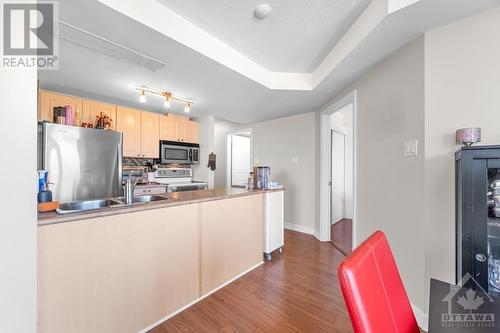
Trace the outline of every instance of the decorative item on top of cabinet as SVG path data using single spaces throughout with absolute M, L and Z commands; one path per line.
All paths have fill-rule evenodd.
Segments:
M 54 118 L 53 111 L 55 107 L 62 107 L 69 106 L 72 108 L 73 118 L 73 123 L 75 126 L 79 126 L 82 120 L 82 99 L 80 98 L 42 90 L 39 90 L 38 113 L 38 121 L 44 121 L 53 122 Z
M 111 120 L 111 124 L 109 127 L 110 130 L 116 130 L 116 105 L 109 104 L 91 100 L 84 99 L 83 103 L 82 122 L 93 124 L 95 126 L 96 117 L 101 115 L 108 116 Z

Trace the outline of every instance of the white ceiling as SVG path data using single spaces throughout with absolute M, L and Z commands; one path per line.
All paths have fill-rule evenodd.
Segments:
M 165 113 L 160 97 L 148 96 L 148 104 L 139 104 L 135 86 L 147 86 L 152 88 L 168 90 L 196 101 L 190 114 L 195 117 L 212 114 L 221 119 L 242 123 L 251 123 L 316 110 L 322 107 L 354 80 L 400 47 L 427 30 L 491 8 L 499 4 L 498 0 L 422 0 L 416 4 L 388 15 L 387 9 L 375 6 L 388 0 L 374 0 L 363 14 L 315 70 L 322 73 L 310 89 L 296 90 L 274 90 L 245 74 L 244 70 L 254 63 L 239 62 L 243 58 L 223 58 L 219 49 L 210 43 L 206 49 L 193 47 L 166 35 L 159 24 L 164 23 L 174 33 L 191 33 L 190 38 L 198 35 L 169 22 L 148 21 L 148 8 L 142 8 L 147 1 L 123 0 L 65 0 L 59 2 L 60 20 L 109 42 L 118 44 L 146 55 L 155 61 L 137 61 L 136 57 L 123 57 L 112 48 L 98 53 L 91 47 L 81 47 L 82 37 L 68 31 L 67 27 L 61 27 L 61 35 L 67 39 L 60 39 L 59 71 L 39 71 L 40 87 L 67 93 Z M 130 15 L 142 15 L 132 18 L 102 3 L 111 2 L 117 5 L 130 5 Z M 175 103 L 172 111 L 182 113 L 182 105 Z M 205 54 L 199 50 L 217 50 L 217 54 Z M 151 71 L 152 65 L 166 64 L 156 71 Z M 106 48 L 105 43 L 94 43 L 96 47 Z M 362 35 L 358 32 L 360 27 L 365 28 Z M 226 45 L 222 51 L 232 51 Z M 159 12 L 160 17 L 165 17 L 163 12 Z M 264 71 L 263 76 L 270 75 Z
M 273 9 L 269 17 L 263 20 L 256 19 L 253 14 L 256 5 L 263 2 L 252 0 L 213 0 L 209 1 L 191 0 L 157 0 L 162 4 L 212 35 L 270 71 L 306 73 L 312 72 L 321 62 L 372 0 L 272 0 L 266 1 Z

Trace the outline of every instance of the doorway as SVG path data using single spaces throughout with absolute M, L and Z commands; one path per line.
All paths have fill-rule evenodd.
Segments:
M 228 134 L 227 139 L 228 162 L 227 182 L 230 187 L 239 187 L 237 188 L 245 187 L 248 179 L 249 173 L 251 170 L 251 133 L 242 132 L 244 133 L 240 133 Z
M 352 238 L 353 196 L 353 153 L 354 149 L 353 142 L 353 115 L 354 103 L 349 103 L 334 111 L 331 117 L 331 154 L 330 194 L 330 220 L 331 226 L 330 230 L 331 236 L 330 238 L 332 245 L 345 255 L 349 255 L 352 251 Z
M 320 191 L 319 195 L 320 201 L 319 210 L 320 226 L 318 238 L 322 241 L 328 241 L 344 254 L 349 255 L 357 244 L 356 229 L 356 209 L 357 205 L 356 194 L 356 91 L 352 91 L 339 99 L 321 112 L 320 121 Z

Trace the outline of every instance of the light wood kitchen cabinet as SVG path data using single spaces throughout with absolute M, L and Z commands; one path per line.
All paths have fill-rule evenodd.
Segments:
M 160 117 L 160 139 L 163 140 L 184 142 L 191 143 L 199 143 L 199 131 L 197 122 L 192 121 L 187 118 L 169 115 L 166 116 Z
M 195 204 L 172 207 L 45 226 L 38 228 L 38 299 L 38 332 L 138 332 L 195 300 L 199 297 L 199 211 Z
M 258 195 L 248 196 L 208 202 L 200 204 L 200 225 L 201 281 L 201 295 L 206 294 L 237 275 L 254 267 L 262 262 L 263 250 L 263 195 Z
M 141 112 L 137 110 L 121 107 L 117 107 L 117 113 L 116 130 L 123 133 L 123 157 L 141 157 Z
M 181 118 L 179 126 L 180 137 L 180 141 L 184 142 L 195 143 L 199 143 L 199 135 L 198 124 L 195 122 L 188 120 L 182 120 Z
M 108 116 L 112 119 L 111 126 L 110 130 L 116 130 L 116 121 L 117 123 L 116 114 L 116 105 L 109 104 L 91 100 L 84 99 L 82 109 L 83 109 L 82 116 L 82 122 L 90 123 L 95 125 L 96 116 L 100 116 L 101 112 Z
M 73 110 L 74 125 L 79 126 L 82 120 L 82 106 L 83 100 L 80 98 L 46 91 L 42 90 L 39 90 L 38 117 L 38 121 L 44 121 L 53 122 L 53 107 L 63 107 L 67 105 L 71 106 Z
M 141 112 L 141 157 L 152 158 L 159 158 L 159 137 L 160 115 L 148 112 Z
M 180 119 L 175 117 L 169 116 L 161 116 L 160 119 L 160 140 L 177 141 L 179 141 L 180 135 L 179 136 L 179 131 Z

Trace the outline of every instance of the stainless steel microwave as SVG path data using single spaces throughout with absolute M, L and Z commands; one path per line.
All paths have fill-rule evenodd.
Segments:
M 200 156 L 199 148 L 199 144 L 194 144 L 181 142 L 171 141 L 160 141 L 160 159 L 162 164 L 198 164 Z

